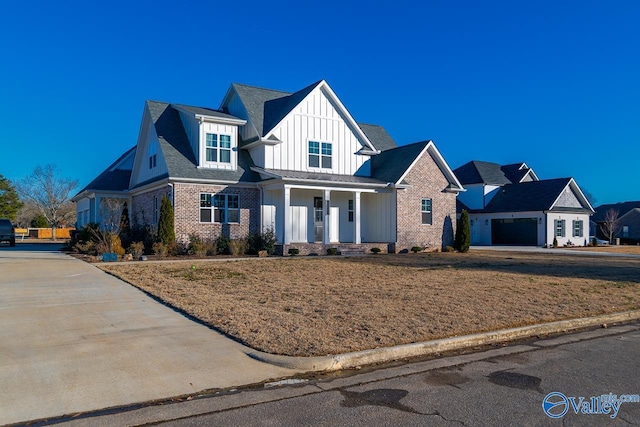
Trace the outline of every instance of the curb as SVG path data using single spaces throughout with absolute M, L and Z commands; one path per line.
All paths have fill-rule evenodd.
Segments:
M 448 351 L 504 342 L 538 335 L 551 334 L 607 324 L 640 320 L 640 310 L 634 310 L 619 313 L 609 314 L 586 318 L 573 319 L 507 329 L 429 341 L 334 355 L 310 357 L 300 357 L 276 355 L 247 348 L 244 353 L 254 359 L 281 367 L 308 372 L 321 372 L 338 370 L 420 356 L 427 356 Z

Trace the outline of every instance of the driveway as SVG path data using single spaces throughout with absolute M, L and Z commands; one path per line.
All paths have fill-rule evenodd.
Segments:
M 0 245 L 0 385 L 0 425 L 136 403 L 194 393 L 205 389 L 228 388 L 291 375 L 296 372 L 256 361 L 246 356 L 241 345 L 209 329 L 158 303 L 138 290 L 90 265 L 55 251 L 56 246 L 46 245 L 19 244 L 14 248 Z
M 531 252 L 553 254 L 559 254 L 581 256 L 594 256 L 620 258 L 629 258 L 640 259 L 640 255 L 636 254 L 614 253 L 584 250 L 577 250 L 557 248 L 546 248 L 534 246 L 471 246 L 470 249 L 475 250 L 500 251 L 517 252 Z

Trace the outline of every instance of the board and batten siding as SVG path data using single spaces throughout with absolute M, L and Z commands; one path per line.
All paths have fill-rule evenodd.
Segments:
M 347 123 L 342 115 L 320 87 L 313 91 L 273 131 L 273 135 L 283 143 L 275 145 L 266 145 L 258 148 L 264 151 L 264 156 L 251 154 L 258 166 L 273 169 L 292 170 L 310 172 L 319 172 L 344 175 L 355 175 L 370 157 L 356 154 L 364 145 Z M 314 141 L 332 143 L 332 166 L 331 170 L 308 167 L 308 144 L 309 140 Z
M 165 159 L 164 159 L 156 131 L 152 121 L 150 119 L 148 112 L 145 112 L 143 119 L 143 129 L 139 137 L 138 146 L 135 162 L 138 166 L 133 168 L 133 173 L 130 187 L 134 187 L 138 184 L 168 173 Z M 156 166 L 153 168 L 149 168 L 150 145 L 154 142 L 156 143 Z
M 395 193 L 361 193 L 361 239 L 363 243 L 370 242 L 378 243 L 385 242 L 396 242 L 396 214 Z
M 233 170 L 237 169 L 238 145 L 238 127 L 235 125 L 231 125 L 205 121 L 200 126 L 200 145 L 202 148 L 199 158 L 199 166 L 201 167 L 218 169 Z M 206 134 L 211 133 L 219 135 L 223 134 L 231 136 L 231 148 L 230 163 L 207 162 L 206 159 Z M 218 136 L 218 151 L 220 148 L 220 139 Z

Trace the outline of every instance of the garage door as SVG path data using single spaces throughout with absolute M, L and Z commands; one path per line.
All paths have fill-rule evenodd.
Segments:
M 497 245 L 518 245 L 537 246 L 537 218 L 519 218 L 517 219 L 492 219 L 492 244 Z

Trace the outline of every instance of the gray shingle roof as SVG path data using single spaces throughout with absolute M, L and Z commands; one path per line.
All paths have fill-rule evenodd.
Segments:
M 381 181 L 374 178 L 349 175 L 342 175 L 322 173 L 298 171 L 268 169 L 264 169 L 264 171 L 270 174 L 275 175 L 281 178 L 286 179 L 322 181 L 351 184 L 378 184 L 383 185 L 387 183 L 386 181 Z
M 571 178 L 554 179 L 508 184 L 503 186 L 484 209 L 474 212 L 485 212 L 489 213 L 508 212 L 542 211 L 551 209 L 553 204 L 570 182 Z M 571 211 L 580 211 L 580 208 L 574 209 L 572 207 Z
M 503 185 L 511 183 L 511 181 L 506 177 L 504 172 L 501 170 L 501 166 L 495 163 L 479 161 L 471 161 L 459 167 L 453 171 L 456 176 L 463 186 L 473 184 L 480 184 Z
M 265 107 L 265 103 L 272 100 L 289 96 L 291 93 L 252 86 L 235 83 L 233 83 L 232 86 L 238 95 L 246 110 L 250 119 L 255 126 L 259 135 L 264 137 L 264 124 L 265 116 L 264 111 Z
M 116 165 L 129 155 L 135 155 L 136 145 L 128 150 L 115 161 L 111 164 L 99 175 L 81 190 L 78 194 L 79 194 L 85 191 L 125 191 L 129 188 L 129 184 L 131 175 L 131 169 L 116 169 L 112 170 Z
M 618 211 L 618 217 L 621 217 L 630 211 L 634 209 L 640 208 L 640 201 L 627 201 L 629 202 L 624 202 L 612 204 L 604 204 L 594 208 L 595 212 L 591 219 L 595 222 L 604 222 L 606 213 L 609 209 L 613 209 Z
M 263 132 L 262 137 L 270 131 L 294 108 L 323 81 L 318 81 L 294 93 L 284 97 L 269 100 L 264 103 Z
M 176 107 L 197 115 L 201 115 L 205 116 L 216 117 L 225 119 L 229 119 L 242 120 L 242 119 L 221 111 L 208 108 L 204 107 L 198 107 L 179 104 L 170 104 Z
M 384 151 L 398 147 L 396 143 L 382 126 L 368 124 L 358 123 L 358 125 L 362 130 L 373 145 L 377 150 Z
M 413 162 L 429 143 L 431 141 L 423 141 L 386 150 L 379 154 L 371 158 L 371 176 L 376 179 L 385 182 L 397 183 L 402 176 Z
M 261 181 L 259 175 L 249 169 L 254 165 L 248 152 L 239 149 L 238 156 L 238 166 L 236 170 L 223 170 L 203 168 L 197 168 L 197 163 L 178 112 L 167 103 L 152 101 L 146 101 L 158 135 L 160 148 L 167 165 L 169 176 L 173 178 L 182 178 L 225 181 L 234 182 L 238 181 L 251 182 Z
M 502 165 L 500 168 L 504 174 L 507 179 L 514 183 L 520 182 L 529 171 L 530 169 L 527 167 L 523 167 L 524 163 L 515 163 L 517 164 Z

